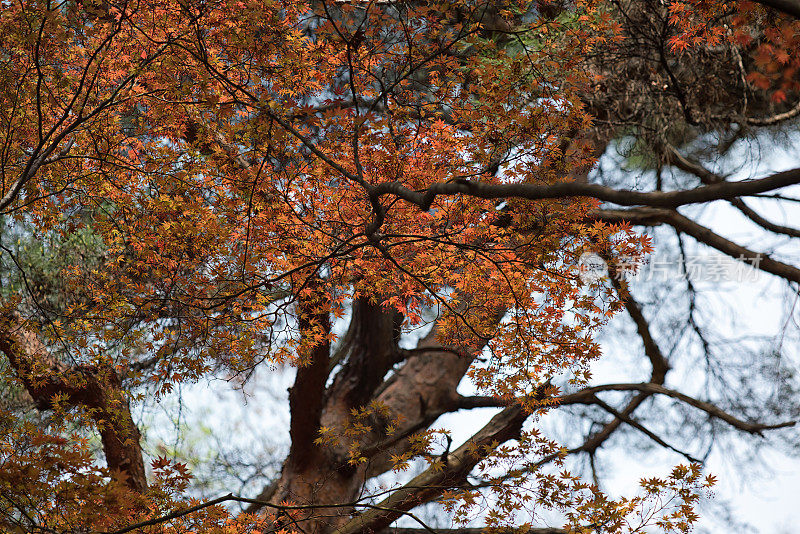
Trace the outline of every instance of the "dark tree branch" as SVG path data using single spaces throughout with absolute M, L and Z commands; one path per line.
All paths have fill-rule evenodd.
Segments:
M 712 172 L 697 162 L 692 161 L 681 154 L 678 150 L 670 145 L 667 149 L 672 164 L 682 171 L 695 175 L 706 185 L 724 182 L 726 181 L 725 177 Z M 776 224 L 766 219 L 754 210 L 745 204 L 743 200 L 739 198 L 729 199 L 729 202 L 751 221 L 765 229 L 772 232 L 785 235 L 792 237 L 800 237 L 800 230 L 794 228 Z M 796 109 L 800 110 L 800 106 Z
M 667 443 L 657 435 L 632 418 L 620 412 L 607 403 L 595 396 L 593 400 L 594 404 L 601 407 L 607 412 L 643 433 L 656 443 L 663 447 L 682 455 L 689 461 L 695 463 L 703 463 L 689 454 L 674 447 Z
M 670 366 L 651 334 L 649 324 L 643 314 L 639 305 L 627 291 L 622 286 L 612 265 L 609 262 L 611 280 L 628 313 L 636 325 L 637 331 L 643 343 L 645 353 L 651 364 L 651 383 L 663 384 Z M 602 429 L 587 438 L 580 450 L 593 454 L 619 427 L 624 421 L 636 428 L 636 424 L 630 417 L 634 412 L 651 394 L 642 392 L 629 401 L 622 411 L 618 411 L 607 405 L 603 406 L 608 411 L 613 410 L 614 419 L 604 425 Z M 644 433 L 649 432 L 640 428 Z
M 595 395 L 600 392 L 607 391 L 637 391 L 650 394 L 660 394 L 674 398 L 703 411 L 715 418 L 722 420 L 738 430 L 763 437 L 762 431 L 784 428 L 794 426 L 797 422 L 791 421 L 774 424 L 765 424 L 740 420 L 710 402 L 697 399 L 672 389 L 667 388 L 660 384 L 648 383 L 622 383 L 620 384 L 610 384 L 586 388 L 577 392 L 563 395 L 556 399 L 559 405 L 584 404 L 593 404 Z
M 618 276 L 612 265 L 611 270 L 611 282 L 620 298 L 622 299 L 626 310 L 636 326 L 637 332 L 643 343 L 645 355 L 647 356 L 651 364 L 651 382 L 656 383 L 663 383 L 666 375 L 670 368 L 668 361 L 651 334 L 649 323 L 645 317 L 639 304 L 635 301 L 630 293 L 623 288 Z
M 796 0 L 754 0 L 758 3 L 796 18 L 800 18 L 800 1 Z
M 533 527 L 533 528 L 498 530 L 491 530 L 495 534 L 567 534 L 567 531 L 559 528 Z M 482 528 L 454 528 L 444 529 L 436 528 L 432 530 L 437 534 L 486 534 L 486 529 Z M 407 528 L 389 527 L 379 534 L 426 534 L 431 531 L 415 528 Z
M 737 197 L 758 194 L 800 183 L 800 168 L 777 173 L 760 179 L 718 183 L 687 190 L 664 192 L 642 192 L 627 190 L 618 190 L 600 185 L 576 182 L 563 182 L 549 185 L 525 184 L 491 184 L 467 180 L 458 180 L 435 184 L 423 191 L 412 190 L 395 181 L 382 183 L 376 186 L 370 186 L 370 193 L 377 196 L 394 195 L 427 210 L 437 196 L 447 196 L 462 195 L 487 199 L 517 198 L 535 200 L 574 197 L 587 197 L 624 206 L 643 206 L 667 208 L 675 208 L 683 205 L 731 199 Z
M 776 224 L 764 218 L 757 212 L 751 208 L 741 199 L 735 199 L 730 201 L 732 205 L 736 207 L 739 211 L 754 223 L 769 231 L 779 234 L 786 235 L 790 237 L 800 237 L 800 229 L 790 227 Z
M 101 534 L 125 534 L 145 528 L 164 524 L 172 520 L 187 516 L 199 511 L 228 502 L 236 502 L 259 508 L 265 507 L 283 513 L 294 511 L 314 511 L 321 507 L 315 504 L 301 505 L 279 504 L 257 499 L 242 497 L 229 493 L 229 494 L 137 523 L 112 531 L 107 531 Z M 330 505 L 325 507 L 344 508 L 360 508 L 382 512 L 396 513 L 410 518 L 424 528 L 385 528 L 380 534 L 483 534 L 486 529 L 474 528 L 437 529 L 429 526 L 416 515 L 404 510 L 386 508 L 380 505 L 373 505 L 363 501 L 369 499 L 365 497 L 357 500 Z M 523 532 L 534 534 L 567 534 L 566 529 L 546 528 L 525 528 Z M 518 529 L 499 530 L 498 534 L 516 534 Z M 267 531 L 273 533 L 279 530 L 278 528 Z
M 457 408 L 460 409 L 469 409 L 489 407 L 504 407 L 509 405 L 509 401 L 493 396 L 459 396 Z
M 455 487 L 463 483 L 469 473 L 485 456 L 491 447 L 517 437 L 528 414 L 517 404 L 506 408 L 498 414 L 477 433 L 454 452 L 448 455 L 444 464 L 430 467 L 394 492 L 378 505 L 377 509 L 367 510 L 337 530 L 333 534 L 358 534 L 383 530 L 402 515 L 402 511 L 408 511 L 419 505 L 437 498 L 449 487 Z
M 326 309 L 319 310 L 320 303 L 313 299 L 309 301 L 301 298 L 297 305 L 298 319 L 302 337 L 307 338 L 314 331 L 325 338 L 312 347 L 306 362 L 300 362 L 294 384 L 289 392 L 291 445 L 287 463 L 304 464 L 315 446 L 314 441 L 318 436 L 321 415 L 324 403 L 324 392 L 328 374 L 328 364 L 330 352 L 329 336 L 331 327 L 329 316 Z
M 0 322 L 0 351 L 5 355 L 39 410 L 52 409 L 55 397 L 61 397 L 71 407 L 86 407 L 97 424 L 108 466 L 112 473 L 122 479 L 128 487 L 137 492 L 142 492 L 148 488 L 140 444 L 140 433 L 132 418 L 129 406 L 119 378 L 110 366 L 98 366 L 78 365 L 69 367 L 58 362 L 51 356 L 34 332 L 26 328 L 15 313 Z
M 264 503 L 270 502 L 278 489 L 278 480 L 273 480 L 258 494 L 253 503 L 248 503 L 248 506 L 243 510 L 247 513 L 254 513 L 264 507 Z
M 651 226 L 657 223 L 667 224 L 703 243 L 735 259 L 748 261 L 752 267 L 775 275 L 790 281 L 800 283 L 800 269 L 773 259 L 766 254 L 753 251 L 737 244 L 717 234 L 708 228 L 701 225 L 673 210 L 650 208 L 635 208 L 628 210 L 595 210 L 591 215 L 594 219 L 608 221 L 626 221 L 631 223 Z

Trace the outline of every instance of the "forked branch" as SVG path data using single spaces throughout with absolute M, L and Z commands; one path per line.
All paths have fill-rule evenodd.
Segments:
M 518 404 L 506 408 L 489 421 L 482 429 L 454 452 L 448 455 L 442 465 L 431 466 L 402 487 L 395 491 L 380 503 L 377 508 L 367 510 L 337 530 L 333 534 L 357 534 L 380 531 L 386 528 L 406 511 L 438 497 L 449 487 L 461 485 L 470 472 L 488 453 L 491 448 L 508 440 L 517 437 L 528 414 Z
M 27 328 L 15 313 L 0 322 L 0 352 L 6 355 L 11 366 L 40 410 L 51 409 L 56 398 L 61 398 L 70 406 L 87 408 L 97 424 L 109 469 L 123 480 L 134 491 L 141 492 L 148 488 L 139 440 L 140 433 L 131 415 L 130 408 L 121 383 L 114 370 L 108 366 L 79 365 L 68 367 L 55 360 L 48 352 L 34 332 Z

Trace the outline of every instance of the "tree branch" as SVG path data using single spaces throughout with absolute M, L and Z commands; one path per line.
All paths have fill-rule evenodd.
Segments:
M 39 410 L 52 409 L 54 397 L 63 397 L 68 405 L 75 407 L 82 406 L 90 410 L 90 415 L 97 424 L 109 469 L 118 476 L 134 491 L 141 492 L 148 488 L 139 440 L 141 435 L 134 422 L 119 378 L 110 366 L 89 366 L 83 365 L 68 367 L 52 358 L 35 333 L 26 328 L 15 312 L 0 322 L 0 352 L 4 353 Z
M 457 409 L 469 409 L 489 407 L 504 407 L 509 405 L 509 401 L 493 396 L 460 396 L 458 400 Z
M 640 306 L 629 292 L 623 289 L 622 285 L 612 265 L 611 270 L 611 282 L 620 298 L 622 299 L 626 310 L 636 326 L 637 332 L 643 343 L 645 355 L 647 356 L 651 364 L 651 382 L 656 383 L 663 383 L 665 379 L 666 374 L 671 368 L 667 359 L 654 339 L 650 330 L 649 323 L 645 317 Z
M 564 182 L 548 185 L 542 185 L 525 183 L 509 184 L 490 184 L 463 179 L 434 184 L 422 191 L 411 190 L 397 181 L 381 183 L 373 187 L 371 193 L 378 196 L 393 195 L 412 203 L 427 211 L 436 197 L 460 195 L 489 199 L 517 198 L 535 200 L 571 197 L 587 197 L 624 206 L 643 206 L 667 208 L 674 208 L 683 205 L 729 199 L 766 192 L 800 183 L 800 168 L 781 172 L 759 179 L 719 183 L 699 187 L 694 189 L 666 192 L 642 192 L 627 190 L 618 190 L 596 184 L 573 182 Z
M 690 160 L 684 156 L 675 147 L 669 146 L 667 148 L 670 162 L 682 171 L 695 175 L 706 185 L 724 182 L 726 181 L 725 177 L 712 172 L 699 163 Z M 793 237 L 800 237 L 800 230 L 793 228 L 773 223 L 767 220 L 754 210 L 747 206 L 743 200 L 739 198 L 735 198 L 728 201 L 749 219 L 756 224 L 769 231 Z M 799 114 L 800 112 L 800 104 L 797 108 Z
M 764 118 L 748 118 L 746 123 L 756 126 L 770 126 L 778 124 L 781 122 L 800 116 L 800 101 L 795 106 L 788 111 Z M 798 9 L 800 9 L 800 2 L 793 2 L 798 5 Z
M 740 420 L 711 403 L 706 401 L 699 400 L 687 395 L 659 384 L 649 383 L 619 383 L 590 387 L 571 394 L 566 394 L 556 399 L 559 405 L 582 404 L 593 404 L 595 394 L 604 391 L 639 391 L 645 393 L 665 395 L 674 398 L 703 411 L 715 418 L 720 419 L 736 429 L 763 437 L 762 431 L 790 427 L 795 425 L 797 421 L 791 421 L 774 424 L 765 424 Z
M 796 0 L 755 0 L 756 2 L 796 18 L 800 18 L 800 1 Z
M 558 528 L 539 527 L 527 528 L 521 529 L 491 530 L 495 534 L 567 534 L 566 530 Z M 432 530 L 437 534 L 486 534 L 487 530 L 483 528 L 456 528 L 442 529 L 436 528 Z M 392 527 L 384 530 L 379 534 L 425 534 L 429 532 L 428 530 L 415 528 L 404 528 Z
M 638 333 L 643 342 L 645 354 L 651 363 L 651 383 L 663 384 L 670 366 L 651 334 L 649 324 L 643 314 L 639 305 L 633 298 L 631 294 L 624 290 L 611 263 L 609 261 L 610 277 L 613 285 L 635 325 Z M 623 422 L 637 426 L 629 416 L 651 395 L 645 391 L 631 398 L 621 412 L 607 405 L 601 406 L 616 417 L 604 425 L 602 429 L 590 436 L 579 449 L 592 454 L 616 431 Z M 600 405 L 601 401 L 598 398 L 596 404 Z M 649 432 L 640 428 L 644 433 Z
M 773 259 L 766 254 L 750 250 L 735 243 L 717 234 L 708 228 L 701 225 L 673 210 L 650 208 L 635 208 L 628 210 L 595 210 L 591 215 L 594 219 L 608 221 L 627 221 L 633 224 L 652 225 L 659 223 L 667 224 L 703 243 L 737 260 L 748 260 L 752 267 L 775 275 L 790 281 L 800 283 L 800 269 Z
M 518 404 L 506 408 L 498 414 L 477 433 L 454 452 L 448 455 L 443 465 L 439 464 L 430 467 L 394 492 L 378 505 L 378 509 L 371 509 L 366 511 L 335 531 L 335 534 L 358 534 L 383 530 L 402 515 L 402 511 L 407 511 L 423 503 L 428 502 L 440 496 L 447 487 L 453 487 L 463 483 L 469 473 L 485 456 L 488 450 L 495 446 L 518 436 L 523 423 L 528 415 Z
M 610 414 L 619 419 L 643 433 L 658 444 L 683 456 L 689 461 L 695 463 L 703 463 L 689 454 L 670 445 L 654 433 L 632 418 L 625 414 L 621 413 L 610 405 L 595 396 L 593 400 L 594 404 L 598 405 Z

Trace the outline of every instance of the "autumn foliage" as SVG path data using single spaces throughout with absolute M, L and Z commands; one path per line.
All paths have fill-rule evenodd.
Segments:
M 652 248 L 625 220 L 599 216 L 600 201 L 672 208 L 729 194 L 707 183 L 701 197 L 620 197 L 585 182 L 598 154 L 593 94 L 608 80 L 601 55 L 625 46 L 624 24 L 603 1 L 556 2 L 215 0 L 3 1 L 0 16 L 0 210 L 4 216 L 3 254 L 15 259 L 29 235 L 60 258 L 41 279 L 21 263 L 3 280 L 0 346 L 9 398 L 36 406 L 23 417 L 10 400 L 0 414 L 0 521 L 8 532 L 378 532 L 423 503 L 439 499 L 461 522 L 480 517 L 490 528 L 531 527 L 540 510 L 557 510 L 569 532 L 688 531 L 696 518 L 693 506 L 714 481 L 695 464 L 677 467 L 665 478 L 647 478 L 625 498 L 615 499 L 561 467 L 566 450 L 537 431 L 537 417 L 558 406 L 557 379 L 577 389 L 588 385 L 588 365 L 601 356 L 595 334 L 624 303 L 625 288 L 580 278 L 579 260 L 585 252 L 636 263 Z M 255 369 L 280 364 L 298 368 L 291 394 L 291 448 L 276 486 L 255 499 L 233 495 L 200 504 L 185 493 L 192 476 L 181 463 L 143 457 L 130 404 L 215 373 L 244 378 Z M 797 93 L 797 22 L 757 4 L 693 1 L 669 2 L 671 52 L 678 55 L 730 42 L 751 47 L 752 69 L 744 76 L 776 105 Z M 467 443 L 441 453 L 442 436 L 428 429 L 438 415 L 460 409 L 455 387 L 466 374 L 486 403 L 503 409 Z M 399 474 L 420 457 L 428 463 L 421 475 L 383 495 L 363 495 L 362 481 L 393 470 Z M 443 372 L 435 387 L 420 378 L 414 387 L 386 375 L 405 363 Z M 400 349 L 401 336 L 434 325 L 415 350 Z M 350 320 L 347 335 L 335 337 L 331 325 Z M 223 506 L 237 501 L 250 507 L 247 514 Z M 689 108 L 686 120 L 712 121 Z M 466 484 L 469 474 L 485 482 Z

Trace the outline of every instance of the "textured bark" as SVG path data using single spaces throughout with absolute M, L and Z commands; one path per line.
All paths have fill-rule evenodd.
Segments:
M 482 348 L 485 340 L 466 342 L 460 347 L 444 349 L 438 345 L 436 327 L 420 341 L 416 350 L 403 351 L 397 346 L 400 316 L 364 299 L 356 299 L 350 326 L 331 362 L 343 362 L 327 390 L 318 397 L 293 393 L 302 385 L 307 383 L 307 374 L 328 361 L 322 347 L 309 366 L 300 369 L 290 397 L 292 404 L 292 428 L 309 419 L 305 406 L 312 408 L 317 398 L 326 400 L 313 434 L 318 435 L 320 425 L 342 432 L 352 422 L 353 412 L 374 400 L 390 415 L 384 418 L 373 416 L 368 419 L 372 430 L 355 438 L 339 434 L 338 443 L 308 446 L 302 453 L 294 443 L 276 485 L 263 493 L 273 503 L 287 502 L 320 505 L 305 515 L 303 527 L 306 532 L 329 532 L 341 527 L 350 520 L 351 509 L 341 507 L 325 508 L 324 504 L 337 504 L 356 500 L 366 480 L 390 469 L 393 465 L 389 456 L 409 450 L 408 436 L 426 428 L 444 413 L 459 409 L 461 398 L 456 389 L 475 356 Z M 359 440 L 357 451 L 369 460 L 355 466 L 348 460 L 355 439 Z M 389 421 L 398 423 L 395 432 L 387 437 L 384 428 Z M 394 365 L 402 361 L 402 366 L 387 380 L 383 379 Z M 442 493 L 443 489 L 439 484 L 425 500 Z M 498 311 L 495 320 L 502 318 L 502 312 Z M 260 507 L 250 506 L 252 512 Z
M 531 200 L 554 199 L 570 197 L 583 197 L 592 198 L 625 206 L 644 206 L 664 208 L 676 208 L 683 205 L 703 203 L 719 200 L 729 200 L 737 197 L 759 194 L 800 183 L 800 169 L 791 169 L 758 179 L 733 182 L 717 183 L 690 189 L 665 192 L 661 191 L 643 192 L 631 190 L 620 190 L 596 184 L 583 183 L 575 181 L 544 185 L 523 183 L 509 184 L 488 184 L 477 181 L 461 180 L 434 184 L 423 191 L 412 190 L 397 182 L 384 182 L 368 189 L 371 195 L 380 196 L 393 195 L 427 210 L 437 196 L 449 196 L 462 195 L 487 199 L 517 198 Z
M 443 414 L 472 407 L 456 390 L 475 358 L 484 347 L 487 340 L 475 336 L 454 347 L 442 347 L 439 342 L 437 325 L 411 350 L 401 350 L 398 345 L 402 316 L 364 298 L 356 298 L 348 330 L 334 354 L 329 359 L 321 346 L 309 365 L 300 369 L 290 395 L 292 446 L 279 478 L 263 490 L 258 499 L 276 504 L 287 501 L 320 506 L 302 516 L 305 532 L 322 533 L 351 528 L 350 515 L 358 510 L 340 507 L 324 508 L 325 504 L 352 502 L 358 498 L 365 481 L 388 471 L 394 467 L 393 457 L 409 451 L 411 444 L 409 437 L 428 428 Z M 368 461 L 354 466 L 349 462 L 353 439 L 342 438 L 337 444 L 307 445 L 310 428 L 317 436 L 320 426 L 341 431 L 351 423 L 353 410 L 362 408 L 373 400 L 389 413 L 388 417 L 371 417 L 372 431 L 359 437 L 357 452 Z M 405 494 L 403 507 L 407 510 L 420 503 L 434 499 L 443 493 L 447 484 L 431 483 L 427 489 L 412 487 Z M 509 408 L 499 420 L 511 425 L 501 432 L 494 421 L 471 439 L 469 443 L 482 442 L 485 433 L 492 431 L 495 439 L 510 429 L 517 431 L 516 424 L 526 416 L 516 408 Z M 597 157 L 605 150 L 607 139 L 592 135 L 584 136 L 564 149 L 572 154 L 588 152 Z M 391 523 L 385 516 L 367 513 L 358 516 L 362 530 L 378 531 Z M 323 363 L 336 373 L 327 388 L 322 388 L 318 377 L 314 379 L 315 387 L 309 388 L 310 375 L 322 370 Z M 469 461 L 450 463 L 451 467 L 461 465 L 464 472 L 448 471 L 450 479 L 462 480 L 481 458 L 469 456 Z M 586 184 L 591 167 L 585 166 L 571 170 L 570 177 L 580 184 Z M 295 432 L 299 432 L 303 426 L 303 446 L 295 446 Z M 505 313 L 505 309 L 496 309 L 491 320 L 498 323 Z M 325 400 L 318 421 L 314 415 L 319 398 Z M 389 436 L 383 430 L 390 421 L 396 427 Z M 253 503 L 247 511 L 257 511 L 261 506 Z
M 475 357 L 483 347 L 485 341 L 476 339 L 452 350 L 442 350 L 437 340 L 437 331 L 435 327 L 427 336 L 420 341 L 415 352 L 387 382 L 376 397 L 379 402 L 391 409 L 392 413 L 402 418 L 395 434 L 404 436 L 427 428 L 441 415 L 458 409 L 460 397 L 456 389 Z M 367 471 L 367 477 L 376 476 L 392 468 L 391 456 L 408 451 L 409 443 L 404 439 L 396 441 L 389 436 L 381 441 L 386 445 L 382 446 L 380 441 L 376 443 Z
M 323 395 L 328 374 L 330 345 L 327 341 L 314 346 L 308 362 L 298 367 L 294 385 L 289 391 L 289 400 L 291 417 L 290 426 L 291 447 L 288 458 L 293 465 L 303 465 L 314 454 L 316 447 L 314 441 L 317 437 L 323 406 Z M 326 335 L 330 330 L 330 322 L 328 314 L 315 312 L 301 302 L 297 305 L 301 331 L 307 331 L 314 326 L 319 326 Z
M 393 492 L 375 507 L 366 511 L 336 531 L 335 534 L 357 534 L 382 531 L 407 511 L 439 496 L 445 488 L 456 487 L 464 482 L 468 474 L 485 456 L 486 450 L 519 436 L 522 425 L 528 415 L 518 404 L 506 408 L 489 421 L 480 431 L 455 451 L 444 458 L 442 466 L 430 467 L 414 478 L 401 488 Z
M 353 307 L 353 314 L 349 329 L 332 359 L 329 345 L 320 345 L 315 348 L 309 365 L 299 368 L 290 396 L 292 446 L 270 501 L 276 503 L 287 501 L 303 504 L 335 504 L 352 500 L 357 494 L 363 481 L 358 469 L 349 463 L 349 441 L 342 439 L 339 443 L 320 445 L 313 441 L 318 438 L 321 425 L 340 430 L 346 427 L 351 417 L 351 410 L 364 406 L 400 355 L 397 345 L 398 314 L 385 312 L 380 306 L 365 299 L 357 299 Z M 321 507 L 306 515 L 311 532 L 321 532 L 332 529 L 350 511 L 346 509 Z M 338 362 L 344 363 L 327 391 L 325 387 L 331 368 Z M 327 318 L 318 317 L 317 321 L 325 321 L 328 328 Z M 307 320 L 301 319 L 301 329 Z
M 0 352 L 4 353 L 39 410 L 52 409 L 54 397 L 61 396 L 68 406 L 88 408 L 99 430 L 107 464 L 112 473 L 134 491 L 141 492 L 148 488 L 140 444 L 140 433 L 132 418 L 129 405 L 120 381 L 113 369 L 106 367 L 83 365 L 67 366 L 55 360 L 43 345 L 36 334 L 24 325 L 15 313 L 0 322 Z

